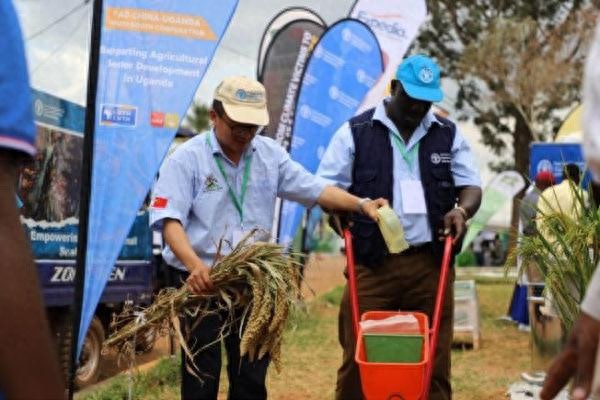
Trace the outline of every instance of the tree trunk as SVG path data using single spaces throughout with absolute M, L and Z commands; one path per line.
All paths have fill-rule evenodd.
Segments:
M 513 115 L 516 121 L 515 129 L 513 137 L 514 148 L 515 166 L 516 171 L 520 173 L 525 178 L 526 182 L 529 182 L 530 147 L 533 137 L 531 130 L 519 112 L 515 111 Z M 511 232 L 509 246 L 509 251 L 513 250 L 515 245 L 518 231 L 519 204 L 526 190 L 523 190 L 515 196 L 513 200 L 513 205 L 511 223 Z

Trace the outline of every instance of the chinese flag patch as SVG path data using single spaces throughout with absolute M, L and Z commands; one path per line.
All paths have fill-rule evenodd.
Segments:
M 152 208 L 158 209 L 162 209 L 166 208 L 168 203 L 168 199 L 167 198 L 159 197 L 155 197 L 152 203 Z

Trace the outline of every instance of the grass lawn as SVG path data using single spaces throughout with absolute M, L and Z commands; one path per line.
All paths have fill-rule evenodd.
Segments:
M 509 384 L 519 379 L 519 374 L 529 367 L 528 334 L 518 331 L 514 325 L 496 319 L 505 313 L 512 293 L 513 285 L 507 282 L 478 282 L 477 287 L 481 309 L 482 327 L 482 344 L 480 350 L 458 349 L 453 350 L 453 372 L 454 398 L 458 400 L 495 399 L 503 398 Z M 304 311 L 294 317 L 292 327 L 287 333 L 284 349 L 284 363 L 281 375 L 271 370 L 268 379 L 270 398 L 287 400 L 306 399 L 333 399 L 336 371 L 341 359 L 341 350 L 337 341 L 337 309 L 341 295 L 341 288 L 337 288 L 309 303 Z M 164 359 L 158 366 L 147 372 L 137 375 L 133 398 L 156 399 L 179 399 L 178 366 L 176 362 Z M 83 393 L 77 398 L 94 400 L 127 398 L 128 380 L 119 376 L 92 393 Z M 223 375 L 221 397 L 226 398 L 226 380 Z

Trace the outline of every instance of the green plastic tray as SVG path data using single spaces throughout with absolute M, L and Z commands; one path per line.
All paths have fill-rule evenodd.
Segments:
M 423 335 L 409 335 L 395 334 L 367 333 L 363 335 L 365 345 L 367 362 L 386 363 L 417 363 L 421 361 L 423 342 Z

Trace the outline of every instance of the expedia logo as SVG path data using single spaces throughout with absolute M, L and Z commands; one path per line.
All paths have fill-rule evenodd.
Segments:
M 362 22 L 368 25 L 371 29 L 379 31 L 383 31 L 393 36 L 398 39 L 406 39 L 406 32 L 404 28 L 400 26 L 397 22 L 390 23 L 375 16 L 370 15 L 364 11 L 360 11 L 358 14 L 358 19 Z

